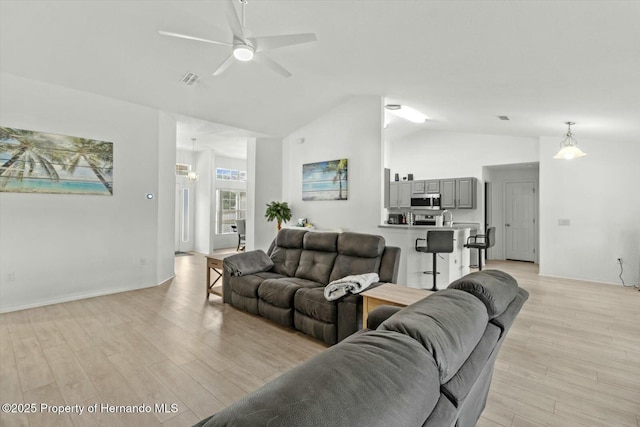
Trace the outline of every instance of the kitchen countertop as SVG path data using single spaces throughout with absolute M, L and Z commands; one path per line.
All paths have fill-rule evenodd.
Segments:
M 469 228 L 474 228 L 475 224 L 471 223 L 462 223 L 458 224 L 454 223 L 451 227 L 423 225 L 396 224 L 384 224 L 378 225 L 379 228 L 398 229 L 409 229 L 413 230 L 434 229 L 454 229 L 456 230 Z

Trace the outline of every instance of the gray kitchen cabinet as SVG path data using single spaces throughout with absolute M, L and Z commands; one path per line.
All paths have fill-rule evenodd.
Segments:
M 425 189 L 428 194 L 440 193 L 440 180 L 426 180 L 425 183 Z
M 423 180 L 419 180 L 417 181 L 412 181 L 412 194 L 425 194 L 426 190 L 425 181 Z
M 476 178 L 471 177 L 469 178 L 456 178 L 440 180 L 441 208 L 446 209 L 476 209 Z
M 457 199 L 456 204 L 458 209 L 474 209 L 476 206 L 476 178 L 460 178 L 456 180 L 456 193 Z
M 411 200 L 412 182 L 408 181 L 403 182 L 391 182 L 389 188 L 389 208 L 409 208 L 411 205 Z
M 441 207 L 441 208 L 446 209 L 451 209 L 456 208 L 456 188 L 455 179 L 444 179 L 440 181 Z
M 411 182 L 401 182 L 399 189 L 399 208 L 407 208 L 411 207 L 411 188 L 412 190 Z
M 398 198 L 399 192 L 399 182 L 391 182 L 389 186 L 389 200 L 388 207 L 391 208 L 398 208 L 399 196 Z

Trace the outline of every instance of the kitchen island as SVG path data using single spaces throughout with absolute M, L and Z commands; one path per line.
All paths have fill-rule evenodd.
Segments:
M 401 248 L 400 264 L 397 283 L 414 288 L 425 289 L 431 289 L 433 282 L 433 276 L 422 272 L 432 270 L 432 255 L 415 251 L 415 242 L 417 238 L 425 239 L 428 230 L 441 230 L 454 229 L 454 252 L 439 254 L 437 264 L 438 273 L 437 282 L 438 289 L 444 289 L 453 281 L 469 273 L 470 257 L 470 250 L 463 247 L 471 233 L 471 227 L 467 225 L 454 225 L 450 227 L 444 227 L 417 225 L 393 225 L 385 224 L 379 225 L 380 233 L 385 239 L 388 246 L 396 246 Z M 420 242 L 421 246 L 425 246 L 425 242 Z

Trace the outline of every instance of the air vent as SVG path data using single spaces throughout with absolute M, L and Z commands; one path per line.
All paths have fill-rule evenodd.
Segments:
M 182 78 L 182 82 L 186 85 L 192 85 L 196 83 L 199 78 L 199 76 L 189 72 L 187 72 Z
M 511 119 L 508 116 L 504 115 L 499 115 L 497 116 L 500 120 L 504 121 L 508 121 Z

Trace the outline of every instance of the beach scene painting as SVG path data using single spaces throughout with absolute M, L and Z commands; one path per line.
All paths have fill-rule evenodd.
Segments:
M 80 137 L 52 134 L 29 130 L 6 127 L 0 127 L 0 192 L 73 194 L 94 195 L 113 195 L 113 143 Z
M 302 195 L 304 201 L 331 200 L 348 200 L 348 159 L 340 159 L 338 160 L 326 161 L 322 162 L 303 164 Z

